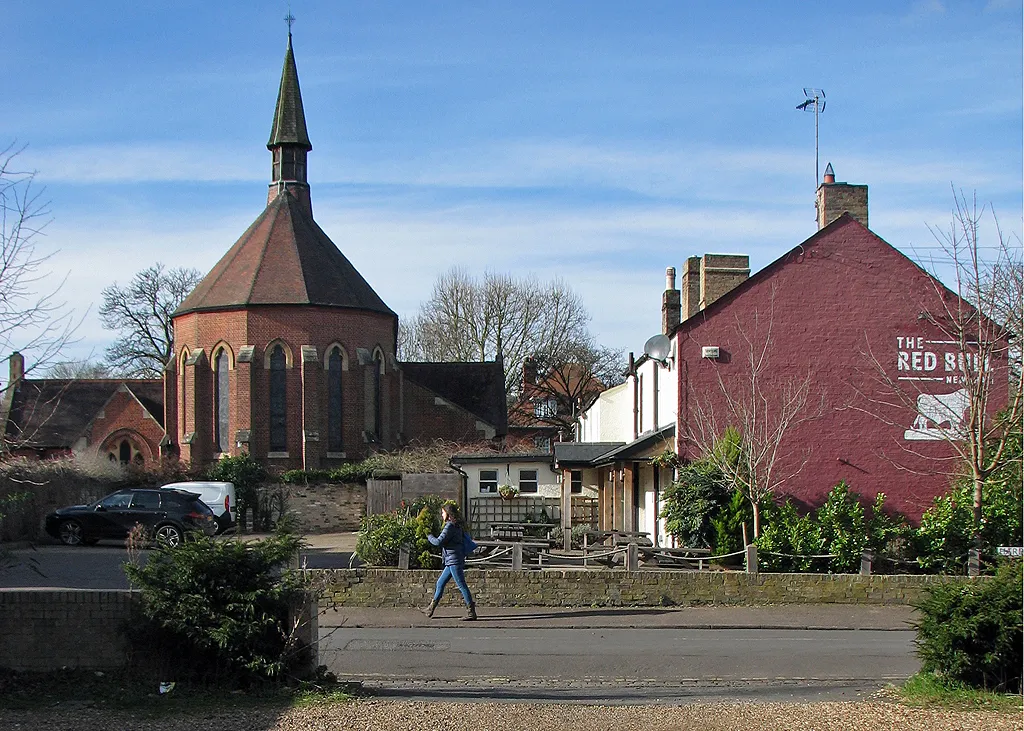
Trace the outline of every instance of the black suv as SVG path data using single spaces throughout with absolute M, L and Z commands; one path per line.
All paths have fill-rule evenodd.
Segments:
M 178 545 L 189 532 L 198 532 L 211 537 L 216 531 L 216 521 L 212 510 L 201 501 L 198 494 L 180 490 L 128 488 L 113 493 L 89 505 L 72 506 L 59 509 L 47 516 L 45 526 L 47 533 L 67 545 L 91 545 L 102 539 L 114 539 L 123 540 L 136 525 L 142 524 L 148 539 L 169 545 Z

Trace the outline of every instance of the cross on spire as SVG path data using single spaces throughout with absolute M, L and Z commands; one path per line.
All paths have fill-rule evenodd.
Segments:
M 295 17 L 292 14 L 289 7 L 288 13 L 284 19 L 288 25 L 288 31 L 290 37 L 292 33 L 292 26 L 295 21 Z

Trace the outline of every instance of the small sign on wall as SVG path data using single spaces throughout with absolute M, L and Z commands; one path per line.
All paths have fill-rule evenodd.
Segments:
M 998 555 L 1003 556 L 1019 558 L 1024 557 L 1024 547 L 1016 546 L 998 546 L 997 551 Z

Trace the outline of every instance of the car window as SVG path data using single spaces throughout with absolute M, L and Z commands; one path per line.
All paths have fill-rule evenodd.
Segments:
M 131 503 L 131 508 L 142 509 L 158 509 L 160 506 L 160 494 L 153 491 L 139 491 L 134 493 Z
M 132 497 L 132 493 L 115 493 L 102 499 L 99 504 L 106 509 L 127 508 L 130 504 Z
M 197 499 L 190 503 L 190 509 L 195 512 L 203 514 L 214 515 L 212 509 L 203 502 Z

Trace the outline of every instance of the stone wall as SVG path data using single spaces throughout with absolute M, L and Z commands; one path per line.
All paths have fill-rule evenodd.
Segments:
M 113 669 L 125 666 L 128 646 L 124 633 L 136 595 L 128 591 L 102 590 L 77 590 L 5 589 L 0 592 L 0 666 L 18 670 L 52 670 L 67 667 L 95 669 Z
M 358 484 L 325 484 L 314 483 L 302 485 L 274 485 L 273 489 L 280 489 L 283 495 L 285 511 L 296 520 L 298 532 L 312 534 L 357 531 L 366 510 L 366 486 Z
M 887 575 L 750 574 L 735 572 L 576 570 L 514 571 L 489 569 L 485 571 L 469 569 L 465 574 L 475 599 L 481 606 L 547 606 L 551 607 L 628 606 L 680 606 L 717 604 L 845 603 L 849 604 L 908 605 L 918 601 L 927 587 L 946 582 L 971 580 L 963 577 L 912 575 L 891 576 Z M 326 601 L 344 606 L 377 607 L 407 607 L 422 605 L 432 592 L 437 576 L 436 571 L 385 569 L 313 570 L 329 587 Z M 454 604 L 462 602 L 459 593 L 453 589 L 446 592 L 444 602 Z

